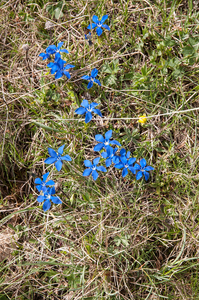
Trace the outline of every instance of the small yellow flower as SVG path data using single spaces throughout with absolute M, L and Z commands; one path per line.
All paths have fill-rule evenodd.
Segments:
M 139 118 L 138 122 L 143 125 L 144 124 L 147 122 L 146 114 L 141 115 L 143 116 L 139 116 Z

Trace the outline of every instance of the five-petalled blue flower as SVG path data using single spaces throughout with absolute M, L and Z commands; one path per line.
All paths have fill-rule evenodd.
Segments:
M 70 79 L 70 74 L 67 70 L 71 68 L 72 68 L 76 67 L 74 65 L 68 64 L 65 66 L 63 65 L 67 62 L 65 61 L 60 58 L 55 58 L 55 62 L 50 62 L 47 66 L 51 68 L 51 74 L 54 74 L 56 71 L 55 79 L 59 79 L 60 78 L 64 75 L 69 79 Z
M 136 170 L 135 167 L 132 166 L 133 164 L 136 160 L 136 158 L 133 158 L 127 159 L 126 156 L 121 156 L 120 159 L 121 162 L 115 165 L 115 168 L 122 169 L 123 167 L 122 176 L 123 177 L 125 177 L 128 173 L 128 169 L 134 174 L 136 174 Z
M 94 147 L 94 151 L 98 151 L 102 150 L 102 148 L 108 149 L 106 148 L 110 145 L 116 145 L 121 146 L 119 142 L 115 140 L 111 140 L 110 142 L 110 138 L 112 137 L 112 130 L 110 130 L 105 133 L 105 138 L 100 134 L 95 135 L 95 138 L 97 142 L 101 142 Z
M 95 14 L 92 19 L 94 23 L 92 23 L 92 29 L 96 28 L 97 35 L 100 36 L 102 33 L 103 32 L 102 27 L 108 30 L 110 30 L 109 26 L 105 24 L 102 24 L 107 20 L 108 16 L 109 15 L 104 15 L 101 20 L 100 22 L 98 18 Z M 87 29 L 91 29 L 91 24 L 89 24 L 89 27 L 88 25 Z
M 38 195 L 37 200 L 40 204 L 41 203 L 44 201 L 43 208 L 44 211 L 46 211 L 50 209 L 51 205 L 51 201 L 55 204 L 61 204 L 62 202 L 60 198 L 56 196 L 52 196 L 54 193 L 55 195 L 55 189 L 54 187 L 52 188 L 48 188 L 46 192 L 42 193 L 44 194 L 39 196 Z
M 60 57 L 60 52 L 69 53 L 68 50 L 64 49 L 59 49 L 62 47 L 63 43 L 64 42 L 60 42 L 57 47 L 55 45 L 51 45 L 46 48 L 46 53 L 41 53 L 38 55 L 44 59 L 42 60 L 48 59 L 46 58 L 50 58 L 50 55 L 55 54 L 55 58 L 60 58 L 61 56 Z
M 85 119 L 85 123 L 87 123 L 91 121 L 92 117 L 92 112 L 93 112 L 100 116 L 101 118 L 102 116 L 102 115 L 99 109 L 94 108 L 100 104 L 93 102 L 90 104 L 89 103 L 86 99 L 84 99 L 81 104 L 82 107 L 79 107 L 79 108 L 75 110 L 75 113 L 82 115 L 82 114 L 86 114 Z
M 36 187 L 39 192 L 41 191 L 46 192 L 47 190 L 47 186 L 51 186 L 55 185 L 54 181 L 53 180 L 49 180 L 47 183 L 46 181 L 49 174 L 49 172 L 45 173 L 43 176 L 43 180 L 39 179 L 41 178 L 36 178 L 35 180 L 35 184 L 37 184 Z
M 111 146 L 108 146 L 106 150 L 106 152 L 103 152 L 101 153 L 102 157 L 106 159 L 106 163 L 105 161 L 106 167 L 109 167 L 112 163 L 113 162 L 115 164 L 119 163 L 120 160 L 118 156 L 115 155 L 116 151 L 117 153 L 118 148 L 113 149 Z
M 149 174 L 148 171 L 150 171 L 154 170 L 154 168 L 150 166 L 147 166 L 146 160 L 144 158 L 140 160 L 140 165 L 136 163 L 134 166 L 134 168 L 138 171 L 136 175 L 136 180 L 137 180 L 141 179 L 143 175 L 144 175 L 146 182 L 149 178 Z
M 85 75 L 81 77 L 82 79 L 89 80 L 89 82 L 87 88 L 89 89 L 93 86 L 93 82 L 97 83 L 100 87 L 101 85 L 101 84 L 99 80 L 95 78 L 97 76 L 98 72 L 98 71 L 95 67 L 91 72 L 91 76 Z
M 62 161 L 70 161 L 72 160 L 70 156 L 68 155 L 62 156 L 64 147 L 65 147 L 65 145 L 61 145 L 63 146 L 59 147 L 57 154 L 52 148 L 48 148 L 49 155 L 52 156 L 48 158 L 44 161 L 46 164 L 50 164 L 55 163 L 55 166 L 58 171 L 60 171 L 62 167 L 63 163 Z
M 102 166 L 97 166 L 98 162 L 99 164 L 100 158 L 101 157 L 98 157 L 93 160 L 93 164 L 88 160 L 84 160 L 84 165 L 89 168 L 85 170 L 84 169 L 83 176 L 89 176 L 91 173 L 93 178 L 95 181 L 98 177 L 99 176 L 97 172 L 98 171 L 106 172 L 106 168 Z

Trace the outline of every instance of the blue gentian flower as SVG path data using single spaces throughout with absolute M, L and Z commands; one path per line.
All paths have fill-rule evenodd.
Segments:
M 115 140 L 110 141 L 110 139 L 112 136 L 112 130 L 110 130 L 105 133 L 105 138 L 100 134 L 95 135 L 95 136 L 96 141 L 101 142 L 94 147 L 94 151 L 98 151 L 102 150 L 103 146 L 106 150 L 109 145 L 116 145 L 121 146 L 119 142 Z
M 72 160 L 70 156 L 68 155 L 62 156 L 64 147 L 65 147 L 65 145 L 61 145 L 63 146 L 59 147 L 58 152 L 57 154 L 54 149 L 48 148 L 49 155 L 52 156 L 48 158 L 44 161 L 46 164 L 50 164 L 55 163 L 55 168 L 56 166 L 57 171 L 60 171 L 62 167 L 63 162 L 61 161 L 70 161 Z
M 51 186 L 55 185 L 54 181 L 53 180 L 49 180 L 47 183 L 46 181 L 49 174 L 49 172 L 47 172 L 47 173 L 43 175 L 43 182 L 40 178 L 36 178 L 35 180 L 35 184 L 39 184 L 37 185 L 36 186 L 36 187 L 39 192 L 41 191 L 46 192 L 47 190 L 47 186 Z
M 75 110 L 75 113 L 82 115 L 82 114 L 86 114 L 85 119 L 85 123 L 86 123 L 90 122 L 92 118 L 92 113 L 90 112 L 93 112 L 100 116 L 101 118 L 102 116 L 102 115 L 99 109 L 94 108 L 100 104 L 94 102 L 93 101 L 90 105 L 86 99 L 84 99 L 81 104 L 82 107 L 79 108 Z
M 101 27 L 106 28 L 104 29 L 110 30 L 109 26 L 105 24 L 102 24 L 107 20 L 108 16 L 109 15 L 104 15 L 101 20 L 100 22 L 98 18 L 95 14 L 92 19 L 94 23 L 92 23 L 92 29 L 96 28 L 97 35 L 99 36 L 101 35 L 103 31 Z M 88 25 L 87 29 L 91 29 L 91 24 L 89 24 L 89 27 Z
M 146 166 L 147 164 L 145 159 L 144 158 L 140 160 L 140 165 L 136 163 L 134 166 L 135 169 L 139 171 L 138 172 L 136 175 L 136 180 L 137 180 L 141 179 L 143 175 L 144 175 L 146 182 L 149 178 L 149 174 L 148 171 L 150 171 L 154 170 L 154 168 L 150 166 Z
M 99 80 L 95 78 L 97 76 L 98 72 L 98 71 L 95 67 L 91 72 L 91 76 L 85 75 L 81 77 L 82 79 L 89 80 L 89 82 L 87 88 L 89 89 L 93 86 L 93 82 L 97 83 L 100 87 L 101 85 L 101 84 Z
M 101 153 L 102 157 L 106 159 L 106 163 L 105 161 L 106 167 L 109 167 L 112 163 L 113 162 L 115 164 L 119 163 L 120 160 L 118 156 L 115 155 L 116 151 L 117 153 L 118 148 L 113 149 L 111 146 L 108 146 L 106 150 L 106 152 L 103 152 Z
M 107 171 L 105 167 L 101 166 L 97 166 L 98 162 L 99 164 L 100 158 L 101 157 L 98 157 L 93 160 L 93 164 L 88 160 L 84 160 L 84 165 L 89 168 L 85 170 L 84 169 L 83 176 L 89 176 L 91 173 L 93 178 L 95 181 L 98 177 L 98 175 L 97 171 L 107 172 L 105 171 Z
M 50 55 L 55 54 L 55 58 L 59 58 L 61 57 L 60 52 L 69 53 L 68 50 L 64 49 L 59 49 L 62 47 L 63 43 L 64 42 L 60 42 L 57 47 L 55 45 L 51 45 L 46 48 L 46 53 L 42 53 L 38 55 L 44 59 L 42 60 L 48 59 L 46 58 L 50 58 Z
M 61 204 L 62 202 L 60 198 L 56 196 L 52 196 L 54 193 L 55 195 L 55 189 L 54 187 L 52 188 L 48 188 L 46 192 L 41 195 L 37 197 L 37 201 L 40 203 L 42 203 L 44 200 L 43 209 L 45 211 L 46 211 L 50 209 L 51 205 L 51 201 L 55 204 Z
M 50 62 L 47 66 L 51 68 L 51 74 L 54 74 L 56 71 L 55 79 L 59 79 L 60 78 L 64 75 L 66 75 L 67 78 L 70 79 L 70 73 L 67 71 L 65 71 L 71 68 L 73 68 L 76 66 L 69 64 L 68 63 L 65 67 L 64 64 L 67 62 L 65 61 L 60 58 L 55 58 L 55 62 Z
M 130 152 L 129 150 L 126 154 L 126 151 L 123 147 L 120 151 L 120 155 L 123 156 L 124 156 L 128 159 L 130 156 Z
M 123 167 L 122 176 L 123 177 L 125 177 L 128 173 L 128 169 L 134 174 L 136 174 L 136 170 L 135 167 L 132 166 L 133 164 L 136 160 L 136 158 L 133 158 L 127 159 L 126 156 L 121 156 L 120 158 L 121 162 L 115 165 L 115 168 L 122 169 Z

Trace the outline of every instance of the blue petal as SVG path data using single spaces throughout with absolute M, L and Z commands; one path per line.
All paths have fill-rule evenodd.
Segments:
M 120 155 L 122 156 L 126 154 L 126 151 L 123 147 L 120 151 Z
M 92 170 L 93 169 L 88 169 L 84 170 L 84 171 L 82 175 L 85 176 L 89 176 L 91 174 Z
M 100 104 L 93 102 L 90 104 L 90 108 L 94 108 Z
M 46 185 L 55 185 L 55 182 L 52 180 L 48 180 L 50 181 L 46 182 Z
M 63 164 L 61 160 L 57 160 L 59 161 L 55 162 L 55 166 L 58 172 L 59 171 L 60 171 L 62 167 L 62 163 Z
M 97 24 L 93 23 L 92 24 L 92 29 L 96 28 L 97 26 Z M 87 29 L 91 29 L 91 25 L 89 24 L 87 28 Z
M 61 156 L 63 153 L 63 149 L 64 151 L 65 144 L 63 145 L 60 147 L 59 146 L 58 152 Z
M 86 109 L 83 107 L 81 107 L 77 109 L 76 108 L 75 113 L 76 113 L 81 115 L 85 113 L 86 113 Z
M 108 25 L 104 24 L 102 24 L 102 27 L 110 31 L 110 27 Z
M 36 178 L 34 182 L 36 184 L 41 184 L 42 182 L 43 181 L 39 178 Z
M 57 158 L 58 157 L 50 157 L 48 158 L 43 162 L 47 164 L 51 164 L 55 162 L 56 162 Z
M 92 176 L 95 181 L 98 177 L 98 174 L 96 170 L 92 171 Z
M 55 62 L 58 62 L 61 57 L 60 53 L 58 52 L 56 52 L 55 55 Z
M 71 78 L 70 73 L 64 70 L 63 72 L 65 76 L 69 79 Z
M 100 87 L 101 85 L 101 84 L 99 80 L 98 79 L 94 79 L 94 82 L 98 84 Z
M 106 163 L 105 161 L 106 167 L 110 167 L 111 163 L 112 165 L 112 161 L 109 157 L 107 160 L 106 158 Z
M 95 135 L 95 140 L 99 142 L 104 143 L 105 141 L 104 137 L 100 134 L 96 134 L 98 135 Z
M 129 158 L 131 153 L 130 152 L 129 150 L 126 155 L 127 160 Z
M 103 150 L 101 149 L 105 146 L 104 145 L 103 143 L 99 143 L 101 144 L 97 144 L 94 148 L 94 151 L 98 151 Z
M 98 157 L 93 160 L 93 165 L 95 165 L 95 166 L 99 163 L 100 159 L 100 157 Z
M 145 171 L 150 171 L 154 170 L 154 168 L 150 166 L 146 166 L 148 167 L 145 167 Z
M 49 174 L 49 172 L 48 172 L 44 174 L 43 177 L 43 181 L 45 182 L 46 181 Z
M 88 108 L 89 104 L 88 100 L 84 99 L 81 104 L 81 106 L 85 107 L 83 108 Z
M 149 173 L 145 171 L 144 172 L 145 180 L 148 181 L 149 177 Z
M 130 166 L 129 165 L 129 169 L 135 176 L 136 172 L 136 171 L 134 167 Z
M 113 153 L 113 148 L 110 146 L 107 147 L 107 151 L 109 158 Z
M 44 202 L 43 206 L 43 210 L 46 211 L 50 209 L 51 205 L 51 204 L 50 200 L 48 200 Z
M 91 77 L 93 77 L 93 78 L 97 76 L 98 72 L 98 71 L 95 67 L 91 72 Z
M 63 75 L 63 73 L 59 70 L 58 70 L 55 76 L 55 79 L 58 79 L 62 77 Z
M 100 36 L 103 32 L 104 31 L 100 28 L 102 27 L 97 27 L 96 31 L 98 36 Z
M 62 156 L 61 159 L 61 160 L 66 161 L 72 161 L 71 157 L 68 155 L 64 155 L 66 156 Z
M 55 152 L 56 151 L 51 148 L 48 148 L 48 152 L 51 157 L 56 157 L 57 159 L 57 153 Z
M 121 146 L 121 145 L 118 141 L 114 140 L 110 141 L 110 144 L 115 145 Z
M 51 199 L 54 204 L 61 204 L 62 202 L 60 198 L 56 196 L 57 197 L 53 196 L 52 195 Z
M 128 173 L 128 172 L 127 168 L 124 168 L 122 172 L 122 177 L 124 178 Z
M 39 192 L 42 190 L 42 185 L 37 185 L 36 188 Z
M 118 164 L 120 160 L 118 156 L 114 156 L 112 159 L 112 160 L 114 164 Z
M 102 152 L 101 154 L 103 158 L 107 158 L 108 156 L 107 152 Z
M 48 65 L 47 63 L 47 67 L 52 68 L 54 65 L 53 61 L 52 63 L 51 61 Z
M 105 133 L 105 137 L 108 141 L 112 136 L 112 130 L 110 130 Z
M 135 170 L 140 170 L 141 168 L 139 164 L 138 166 L 137 162 L 134 166 Z
M 59 51 L 60 49 L 64 43 L 63 42 L 59 42 L 57 48 Z
M 122 163 L 125 164 L 127 163 L 127 158 L 125 156 L 121 156 L 121 158 L 120 158 Z
M 76 67 L 75 66 L 70 64 L 68 64 L 63 68 L 66 70 L 72 68 Z
M 68 55 L 69 51 L 65 49 L 61 49 L 63 50 L 60 50 L 60 52 L 65 53 L 67 53 Z
M 97 23 L 99 20 L 97 16 L 95 14 L 92 19 L 94 23 Z
M 91 161 L 87 160 L 84 160 L 84 165 L 87 167 L 92 167 L 92 165 Z
M 59 68 L 57 64 L 54 64 L 51 69 L 51 72 L 52 76 L 55 72 L 59 71 Z
M 91 112 L 86 112 L 85 121 L 85 123 L 87 123 L 91 121 L 92 117 L 92 116 Z
M 88 85 L 87 86 L 88 90 L 89 89 L 93 86 L 93 81 L 89 81 Z
M 90 80 L 90 76 L 86 75 L 85 75 L 81 77 L 82 79 L 86 80 Z
M 146 165 L 146 160 L 144 158 L 140 160 L 140 164 L 142 168 L 143 169 Z
M 55 53 L 57 49 L 55 45 L 51 45 L 46 48 L 46 53 L 50 54 L 54 54 Z
M 45 198 L 46 197 L 41 195 L 37 197 L 37 201 L 40 203 L 44 201 Z
M 52 195 L 56 193 L 54 185 L 53 187 L 48 188 L 48 194 Z
M 128 162 L 129 165 L 132 165 L 136 160 L 136 158 L 132 157 L 134 158 L 130 158 Z
M 124 164 L 123 163 L 119 163 L 115 165 L 115 168 L 120 169 L 124 167 Z
M 104 15 L 101 20 L 101 23 L 103 23 L 107 20 L 108 16 L 109 15 Z
M 99 166 L 95 168 L 99 171 L 106 172 L 107 171 L 105 167 L 103 166 Z
M 139 171 L 136 175 L 136 180 L 137 180 L 141 179 L 143 175 L 142 171 Z

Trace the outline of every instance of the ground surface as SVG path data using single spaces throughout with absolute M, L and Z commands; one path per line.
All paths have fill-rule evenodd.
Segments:
M 1 1 L 0 14 L 0 154 L 1 163 L 0 190 L 0 300 L 13 299 L 66 299 L 131 299 L 140 300 L 173 299 L 199 299 L 198 273 L 199 265 L 199 206 L 198 202 L 199 188 L 199 137 L 198 112 L 199 104 L 198 91 L 199 10 L 198 1 L 144 1 L 125 0 L 111 1 L 51 1 L 44 0 L 26 1 L 11 1 Z M 110 167 L 107 173 L 100 172 L 99 178 L 94 182 L 91 177 L 82 177 L 85 159 L 92 160 L 100 154 L 94 151 L 96 133 L 104 135 L 109 129 L 113 129 L 113 137 L 138 161 L 144 157 L 149 165 L 154 167 L 148 182 L 135 180 L 135 175 L 129 173 L 124 179 L 120 170 Z M 56 81 L 39 54 L 52 44 L 57 45 L 61 40 L 70 53 L 63 55 L 64 59 L 76 67 L 70 71 L 71 79 L 64 77 Z M 47 170 L 56 184 L 56 193 L 63 200 L 61 205 L 54 205 L 45 213 L 37 201 L 38 193 L 34 183 L 35 177 L 41 177 Z M 105 119 L 97 117 L 87 124 L 75 112 L 84 98 L 97 103 Z M 99 38 L 93 29 L 93 46 L 89 46 L 84 37 L 93 14 L 100 18 L 106 14 L 110 15 L 105 24 L 110 25 L 111 31 L 105 29 Z M 64 163 L 62 170 L 58 173 L 54 166 L 43 163 L 48 156 L 48 146 L 56 150 L 66 144 L 64 152 L 72 157 L 72 161 Z M 89 91 L 86 82 L 80 78 L 94 68 L 98 68 L 101 87 L 95 84 Z M 139 116 L 145 114 L 149 117 L 145 124 L 138 123 Z M 53 23 L 52 29 L 47 29 L 47 20 Z

